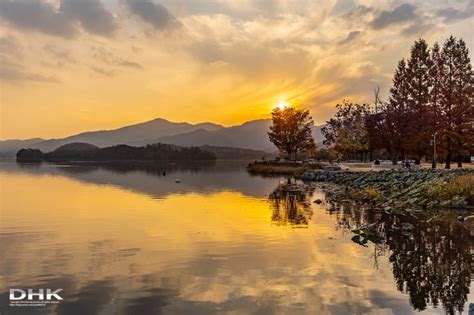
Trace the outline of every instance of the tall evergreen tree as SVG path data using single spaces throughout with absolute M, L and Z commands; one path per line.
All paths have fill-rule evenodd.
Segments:
M 468 50 L 465 43 L 462 39 L 459 39 L 455 46 L 455 62 L 456 70 L 454 74 L 454 78 L 455 82 L 454 86 L 455 102 L 453 109 L 453 134 L 455 141 L 454 145 L 458 167 L 462 167 L 462 157 L 470 153 L 469 150 L 474 147 L 472 140 L 473 118 L 473 111 L 472 96 L 473 90 L 472 86 L 473 82 L 473 73 Z
M 431 81 L 430 100 L 430 109 L 429 116 L 430 134 L 432 135 L 436 134 L 437 137 L 441 138 L 442 136 L 443 123 L 441 107 L 443 98 L 443 86 L 445 77 L 444 70 L 444 61 L 441 53 L 441 49 L 437 41 L 433 46 L 431 50 L 431 68 L 429 73 Z M 440 151 L 441 146 L 437 144 L 437 150 L 436 154 L 438 155 Z
M 430 71 L 432 62 L 430 56 L 428 46 L 425 40 L 419 38 L 414 44 L 411 49 L 410 60 L 409 58 L 407 66 L 408 96 L 408 109 L 410 117 L 409 122 L 409 126 L 410 134 L 407 140 L 409 152 L 418 164 L 423 156 L 426 155 L 429 144 L 431 127 L 426 124 L 429 118 L 429 112 L 430 97 L 429 93 L 431 85 Z
M 441 104 L 445 120 L 444 122 L 445 128 L 444 132 L 446 144 L 446 163 L 445 168 L 450 169 L 453 151 L 453 145 L 454 129 L 453 127 L 454 107 L 456 103 L 456 96 L 454 91 L 456 80 L 457 63 L 456 58 L 456 39 L 452 36 L 450 36 L 443 45 L 442 55 L 443 61 L 443 70 L 444 76 L 442 90 L 443 95 Z
M 388 132 L 391 132 L 392 152 L 391 160 L 395 165 L 399 158 L 404 158 L 407 148 L 406 144 L 409 130 L 409 90 L 410 86 L 408 80 L 408 71 L 406 62 L 403 58 L 398 64 L 397 68 L 394 75 L 392 86 L 390 90 L 390 94 L 389 103 L 386 109 L 386 113 L 385 118 L 388 124 L 387 128 Z

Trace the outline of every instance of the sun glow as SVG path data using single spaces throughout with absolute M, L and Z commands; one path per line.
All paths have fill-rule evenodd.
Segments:
M 279 100 L 277 104 L 276 103 L 275 108 L 280 108 L 278 109 L 282 110 L 287 107 L 289 107 L 289 105 L 287 101 L 283 100 Z

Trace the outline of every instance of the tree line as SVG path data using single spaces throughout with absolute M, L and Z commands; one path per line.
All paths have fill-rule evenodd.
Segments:
M 17 152 L 17 162 L 62 161 L 179 161 L 202 160 L 216 160 L 215 154 L 211 152 L 203 150 L 198 147 L 180 147 L 168 144 L 158 143 L 139 147 L 135 147 L 127 145 L 118 145 L 102 148 L 93 148 L 85 150 L 74 150 L 58 149 L 54 151 L 43 154 L 39 149 L 22 149 Z
M 335 116 L 328 121 L 322 132 L 326 138 L 324 142 L 337 157 L 363 159 L 375 153 L 390 158 L 395 165 L 400 159 L 412 159 L 418 164 L 424 159 L 445 161 L 445 168 L 451 168 L 451 161 L 457 161 L 458 168 L 462 166 L 463 157 L 474 155 L 474 101 L 473 73 L 468 49 L 464 40 L 450 36 L 441 46 L 437 42 L 430 48 L 424 39 L 416 40 L 411 48 L 409 59 L 400 59 L 394 75 L 388 101 L 381 101 L 379 97 L 379 88 L 375 89 L 374 105 L 354 103 L 347 101 L 337 105 Z

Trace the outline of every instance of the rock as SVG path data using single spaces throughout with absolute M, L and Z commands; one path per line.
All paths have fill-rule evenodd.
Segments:
M 415 228 L 413 224 L 409 223 L 403 223 L 402 226 L 402 234 L 407 235 L 412 234 L 414 232 Z
M 321 204 L 322 202 L 322 200 L 321 199 L 317 199 L 313 202 L 317 204 Z
M 344 199 L 363 203 L 370 202 L 372 206 L 380 208 L 388 215 L 396 213 L 402 215 L 410 208 L 412 213 L 423 209 L 423 211 L 441 207 L 465 207 L 474 204 L 474 194 L 465 196 L 461 194 L 452 197 L 448 200 L 441 198 L 433 198 L 433 196 L 427 194 L 427 190 L 430 186 L 437 185 L 446 185 L 451 177 L 466 174 L 474 174 L 474 170 L 466 169 L 457 169 L 449 171 L 443 170 L 419 169 L 421 170 L 383 170 L 376 172 L 358 172 L 350 171 L 340 172 L 338 166 L 329 166 L 322 170 L 314 170 L 306 173 L 300 178 L 321 182 L 330 182 L 338 185 L 323 188 L 327 195 L 326 199 L 333 202 L 342 203 Z M 374 190 L 379 192 L 377 199 L 372 199 L 363 198 L 363 191 Z
M 465 217 L 463 222 L 464 222 L 465 225 L 472 229 L 474 229 L 474 215 L 470 215 L 470 216 Z
M 474 215 L 470 215 L 464 219 L 464 225 L 470 230 L 470 234 L 472 238 L 474 235 Z
M 336 165 L 332 165 L 324 167 L 324 170 L 327 171 L 340 171 L 341 169 L 341 167 Z

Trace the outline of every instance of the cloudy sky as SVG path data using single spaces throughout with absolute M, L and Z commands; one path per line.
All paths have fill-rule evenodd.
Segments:
M 333 114 L 335 104 L 344 98 L 356 101 L 370 101 L 373 97 L 373 87 L 379 85 L 385 98 L 398 60 L 408 55 L 411 43 L 421 36 L 431 44 L 436 41 L 443 42 L 449 34 L 464 38 L 470 50 L 474 50 L 473 22 L 474 0 L 405 1 L 345 0 L 312 1 L 306 0 L 213 0 L 0 0 L 0 95 L 1 117 L 0 138 L 60 137 L 87 130 L 108 129 L 161 117 L 174 121 L 202 122 L 209 121 L 226 125 L 238 124 L 248 120 L 268 117 L 272 108 L 281 101 L 310 110 L 316 123 L 322 123 Z

